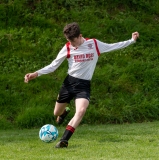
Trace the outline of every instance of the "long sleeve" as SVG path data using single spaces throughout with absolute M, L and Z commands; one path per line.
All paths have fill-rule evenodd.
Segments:
M 131 39 L 129 40 L 116 43 L 109 44 L 107 43 L 102 42 L 98 40 L 97 39 L 97 43 L 99 50 L 100 53 L 103 53 L 112 51 L 124 48 L 134 43 L 135 43 L 134 39 Z
M 65 59 L 67 55 L 66 46 L 64 46 L 61 50 L 57 56 L 55 60 L 52 61 L 52 63 L 37 71 L 36 71 L 38 74 L 38 76 L 42 76 L 41 75 L 50 73 L 55 71 L 61 64 Z

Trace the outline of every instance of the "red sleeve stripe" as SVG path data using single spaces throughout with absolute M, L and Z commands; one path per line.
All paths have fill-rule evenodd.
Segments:
M 70 42 L 68 42 L 66 43 L 67 53 L 67 58 L 70 58 Z
M 66 130 L 68 130 L 72 132 L 73 134 L 75 130 L 75 128 L 71 127 L 73 126 L 67 125 Z
M 96 39 L 93 39 L 95 44 L 96 50 L 99 57 L 100 55 L 99 48 L 98 47 Z

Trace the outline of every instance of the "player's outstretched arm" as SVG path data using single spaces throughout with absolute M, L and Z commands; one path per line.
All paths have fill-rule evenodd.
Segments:
M 36 72 L 32 73 L 30 73 L 26 74 L 24 78 L 24 82 L 27 83 L 31 80 L 36 78 L 38 75 L 38 73 Z
M 139 33 L 138 32 L 134 32 L 133 34 L 132 32 L 132 37 L 136 42 L 137 38 L 139 38 Z

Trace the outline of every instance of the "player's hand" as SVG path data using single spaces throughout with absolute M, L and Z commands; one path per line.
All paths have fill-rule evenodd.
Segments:
M 24 78 L 24 82 L 27 83 L 31 80 L 37 77 L 38 75 L 38 73 L 36 72 L 32 73 L 30 73 L 26 74 Z
M 132 32 L 132 37 L 136 42 L 137 38 L 139 38 L 139 33 L 138 32 L 134 32 L 133 34 Z

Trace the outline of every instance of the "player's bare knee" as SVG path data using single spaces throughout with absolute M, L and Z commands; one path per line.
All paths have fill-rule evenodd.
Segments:
M 56 110 L 55 109 L 53 113 L 54 115 L 55 116 L 59 116 L 61 113 Z
M 53 112 L 54 116 L 58 116 L 57 112 L 55 111 Z

